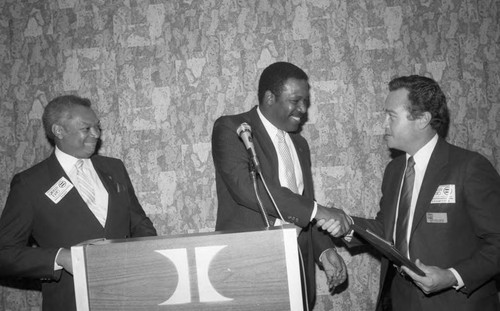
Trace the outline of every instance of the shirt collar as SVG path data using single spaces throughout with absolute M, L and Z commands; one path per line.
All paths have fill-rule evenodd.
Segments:
M 65 172 L 68 174 L 74 169 L 76 163 L 79 159 L 68 154 L 62 151 L 56 146 L 55 149 L 55 155 L 60 164 Z M 91 160 L 89 159 L 83 159 L 85 164 L 89 161 Z
M 428 142 L 420 149 L 417 151 L 413 157 L 415 161 L 415 165 L 423 168 L 427 167 L 427 165 L 429 161 L 433 151 L 438 141 L 438 136 L 436 133 L 433 138 Z M 406 154 L 406 157 L 407 161 L 410 156 L 409 154 L 408 154 Z
M 279 129 L 275 126 L 264 116 L 260 110 L 260 109 L 259 105 L 257 108 L 257 112 L 259 117 L 265 128 L 268 134 L 271 138 L 273 141 L 277 134 L 280 129 Z M 285 131 L 285 137 L 287 133 Z

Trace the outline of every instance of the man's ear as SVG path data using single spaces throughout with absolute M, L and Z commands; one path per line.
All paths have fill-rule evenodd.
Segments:
M 426 111 L 419 117 L 419 125 L 420 129 L 424 129 L 425 127 L 430 126 L 430 123 L 432 119 L 432 116 L 430 112 Z
M 54 136 L 58 138 L 58 139 L 62 139 L 63 138 L 63 134 L 64 130 L 62 126 L 58 124 L 53 124 L 51 129 Z
M 273 105 L 275 101 L 275 95 L 269 90 L 267 90 L 264 94 L 264 96 L 263 101 L 264 105 L 269 106 Z

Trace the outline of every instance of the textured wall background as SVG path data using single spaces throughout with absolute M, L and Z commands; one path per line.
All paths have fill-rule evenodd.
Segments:
M 210 231 L 214 228 L 217 197 L 210 143 L 213 121 L 221 115 L 246 111 L 256 104 L 257 81 L 262 69 L 276 60 L 292 61 L 310 74 L 313 95 L 309 122 L 303 130 L 311 145 L 317 201 L 324 204 L 335 204 L 353 214 L 371 216 L 376 213 L 383 170 L 390 158 L 382 138 L 382 107 L 387 91 L 387 83 L 393 76 L 416 73 L 431 76 L 440 82 L 449 99 L 452 117 L 449 141 L 482 153 L 500 170 L 500 59 L 500 0 L 263 0 L 257 1 L 217 0 L 0 0 L 0 209 L 4 205 L 12 176 L 48 156 L 51 150 L 45 138 L 40 119 L 44 106 L 56 95 L 72 93 L 90 98 L 103 124 L 103 142 L 101 154 L 122 158 L 126 164 L 143 206 L 161 235 Z M 353 256 L 341 250 L 349 268 L 349 286 L 333 296 L 328 293 L 322 271 L 318 280 L 320 298 L 315 310 L 373 310 L 377 293 L 379 266 L 376 258 L 367 254 Z M 0 281 L 0 310 L 40 310 L 40 298 L 36 283 Z

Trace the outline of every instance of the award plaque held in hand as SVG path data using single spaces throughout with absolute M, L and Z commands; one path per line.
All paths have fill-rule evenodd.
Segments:
M 406 257 L 397 250 L 392 243 L 389 242 L 377 235 L 371 231 L 360 226 L 352 223 L 351 228 L 355 232 L 386 257 L 398 267 L 405 266 L 417 274 L 421 276 L 425 276 L 425 273 Z

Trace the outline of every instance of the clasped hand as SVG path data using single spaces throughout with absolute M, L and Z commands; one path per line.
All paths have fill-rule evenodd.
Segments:
M 335 237 L 339 237 L 343 236 L 349 232 L 350 228 L 351 222 L 349 218 L 343 210 L 332 207 L 333 208 L 328 208 L 318 205 L 318 207 L 315 219 L 317 220 L 316 225 L 322 229 L 328 232 L 331 236 Z

